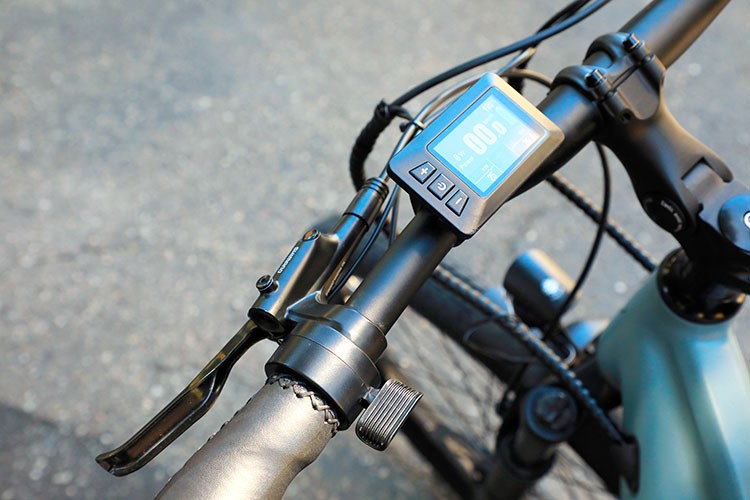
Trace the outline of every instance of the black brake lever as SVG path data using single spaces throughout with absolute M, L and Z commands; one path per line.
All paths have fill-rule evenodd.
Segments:
M 268 338 L 268 334 L 256 326 L 255 322 L 249 320 L 198 374 L 184 390 L 142 428 L 121 446 L 97 456 L 96 461 L 106 470 L 116 476 L 127 475 L 139 469 L 145 465 L 176 439 L 198 420 L 207 413 L 220 394 L 234 364 L 250 347 L 261 340 Z
M 271 338 L 278 340 L 287 330 L 286 312 L 290 306 L 314 290 L 326 289 L 338 275 L 346 259 L 354 249 L 379 213 L 388 192 L 387 182 L 378 178 L 368 180 L 357 194 L 330 233 L 324 234 L 316 230 L 308 231 L 296 244 L 273 276 L 263 276 L 256 284 L 260 295 L 249 311 L 251 318 L 212 359 L 183 391 L 124 444 L 95 458 L 105 470 L 116 476 L 128 475 L 144 466 L 183 433 L 209 410 L 219 395 L 234 364 L 251 346 L 261 340 Z

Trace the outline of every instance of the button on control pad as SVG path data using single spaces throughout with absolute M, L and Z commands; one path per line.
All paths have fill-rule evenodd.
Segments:
M 436 170 L 434 166 L 428 162 L 426 162 L 421 165 L 415 168 L 410 171 L 410 175 L 423 184 L 427 181 Z
M 468 200 L 468 196 L 462 191 L 458 190 L 449 200 L 446 204 L 451 211 L 457 215 L 460 216 Z
M 431 193 L 441 200 L 448 194 L 455 184 L 447 178 L 444 174 L 440 174 L 438 178 L 430 184 L 428 188 Z

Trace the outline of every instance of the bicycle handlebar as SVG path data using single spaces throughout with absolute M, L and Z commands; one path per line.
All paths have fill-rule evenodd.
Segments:
M 650 48 L 666 67 L 671 66 L 690 46 L 703 32 L 729 2 L 729 0 L 692 0 L 688 2 L 681 0 L 663 0 L 652 3 L 641 11 L 623 26 L 619 31 L 627 33 L 633 33 L 641 39 L 647 41 Z

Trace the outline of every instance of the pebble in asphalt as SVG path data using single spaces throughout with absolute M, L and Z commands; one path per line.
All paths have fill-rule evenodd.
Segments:
M 181 389 L 242 322 L 258 276 L 276 267 L 297 237 L 316 220 L 341 210 L 351 197 L 346 168 L 349 147 L 380 97 L 391 98 L 448 66 L 532 33 L 562 2 L 481 2 L 371 3 L 177 2 L 37 1 L 0 4 L 0 165 L 0 271 L 0 498 L 148 498 L 257 387 L 271 346 L 255 348 L 237 367 L 224 396 L 207 417 L 145 469 L 125 479 L 113 479 L 95 466 L 92 456 L 124 440 Z M 666 98 L 685 127 L 720 152 L 741 179 L 750 179 L 746 156 L 750 135 L 742 111 L 749 108 L 745 90 L 750 69 L 742 48 L 750 6 L 734 1 L 705 37 L 668 73 Z M 573 274 L 579 269 L 591 231 L 572 210 L 543 187 L 508 206 L 501 220 L 493 220 L 482 234 L 456 251 L 455 263 L 499 280 L 513 255 L 532 246 L 543 247 Z M 384 455 L 372 452 L 346 433 L 296 483 L 288 496 L 347 497 L 366 491 L 372 498 L 448 497 L 449 493 L 401 442 Z M 532 67 L 550 73 L 580 60 L 590 40 L 621 25 L 643 2 L 618 2 L 545 47 Z M 595 269 L 578 315 L 613 314 L 643 277 L 609 244 Z M 614 214 L 657 256 L 673 244 L 640 214 L 623 173 L 616 168 Z M 564 169 L 591 197 L 598 197 L 599 182 L 585 158 Z M 383 162 L 394 137 L 391 133 L 375 153 L 374 169 Z

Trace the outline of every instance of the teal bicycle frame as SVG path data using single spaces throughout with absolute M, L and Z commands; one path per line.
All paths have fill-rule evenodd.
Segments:
M 622 392 L 625 431 L 638 437 L 640 449 L 640 487 L 636 496 L 623 483 L 620 490 L 623 498 L 711 498 L 734 499 L 750 499 L 750 375 L 731 326 L 731 320 L 714 324 L 700 324 L 686 321 L 673 312 L 664 302 L 657 287 L 657 281 L 653 275 L 606 329 L 599 342 L 597 360 L 606 379 Z

